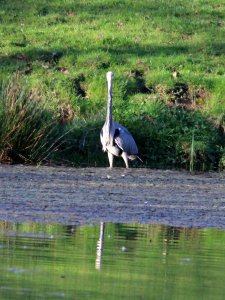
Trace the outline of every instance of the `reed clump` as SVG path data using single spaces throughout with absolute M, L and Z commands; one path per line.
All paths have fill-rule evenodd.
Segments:
M 1 162 L 16 162 L 37 163 L 41 161 L 45 161 L 55 150 L 58 145 L 58 123 L 55 114 L 46 107 L 44 100 L 37 96 L 36 96 L 23 85 L 17 73 L 11 80 L 1 86 L 0 97 L 0 158 Z

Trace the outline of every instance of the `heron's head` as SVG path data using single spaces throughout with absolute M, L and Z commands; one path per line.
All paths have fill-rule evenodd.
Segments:
M 106 75 L 107 81 L 112 81 L 114 76 L 113 72 L 111 71 L 107 72 Z

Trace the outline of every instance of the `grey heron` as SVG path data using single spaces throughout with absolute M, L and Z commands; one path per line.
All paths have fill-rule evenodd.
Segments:
M 112 90 L 113 72 L 109 71 L 106 75 L 108 87 L 108 93 L 107 114 L 106 119 L 103 127 L 100 134 L 100 138 L 102 145 L 102 150 L 108 154 L 110 168 L 113 168 L 113 162 L 114 156 L 121 156 L 125 162 L 126 168 L 129 168 L 128 159 L 133 160 L 137 158 L 141 160 L 138 156 L 138 149 L 136 144 L 130 132 L 124 127 L 112 119 Z

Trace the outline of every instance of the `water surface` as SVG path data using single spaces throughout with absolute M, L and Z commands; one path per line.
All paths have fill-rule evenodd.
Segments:
M 0 222 L 0 244 L 1 268 L 0 277 L 0 299 L 138 299 L 188 299 L 225 299 L 225 293 L 224 279 L 225 275 L 225 230 L 211 229 L 196 229 L 173 227 L 162 225 L 148 225 L 132 223 L 128 224 L 121 224 L 101 223 L 96 226 L 70 226 L 24 223 Z

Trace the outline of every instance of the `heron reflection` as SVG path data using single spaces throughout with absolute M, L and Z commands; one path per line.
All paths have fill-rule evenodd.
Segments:
M 101 268 L 101 263 L 103 250 L 104 234 L 105 223 L 103 222 L 101 222 L 100 225 L 100 231 L 99 238 L 97 242 L 97 248 L 96 255 L 95 268 L 98 270 L 102 269 Z

